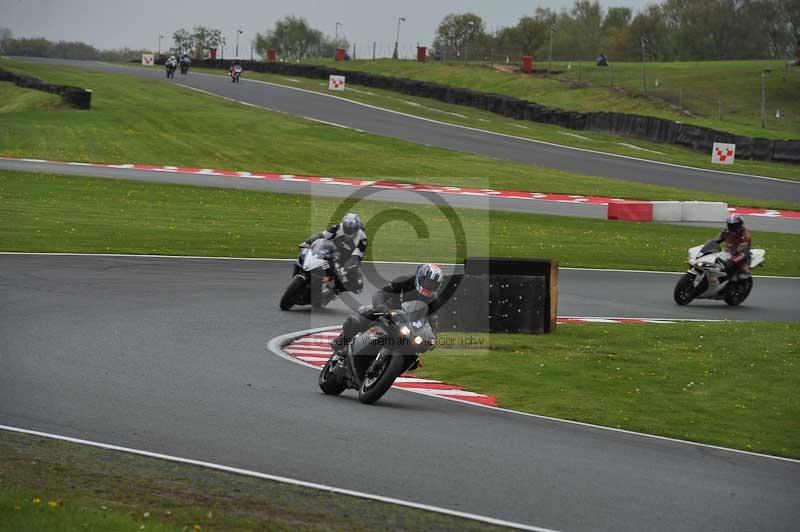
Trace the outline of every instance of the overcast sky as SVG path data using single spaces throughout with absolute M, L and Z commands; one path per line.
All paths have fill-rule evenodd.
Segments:
M 157 0 L 0 0 L 0 27 L 9 27 L 15 36 L 42 36 L 52 40 L 79 40 L 101 48 L 157 48 L 159 34 L 166 36 L 161 47 L 169 47 L 172 33 L 176 28 L 202 25 L 222 29 L 230 46 L 234 43 L 237 28 L 242 29 L 240 56 L 245 55 L 255 34 L 273 27 L 276 20 L 291 13 L 307 18 L 311 25 L 329 35 L 334 35 L 336 21 L 343 23 L 340 30 L 350 41 L 362 45 L 376 41 L 380 44 L 394 42 L 398 16 L 406 17 L 406 22 L 402 24 L 400 41 L 410 44 L 430 44 L 437 25 L 446 14 L 472 11 L 483 18 L 489 30 L 514 24 L 521 15 L 532 13 L 538 5 L 558 10 L 571 7 L 574 0 L 544 0 L 538 1 L 504 0 L 406 0 L 393 2 L 378 0 L 294 0 L 280 1 L 258 0 L 195 0 L 191 2 L 173 2 Z M 602 7 L 623 6 L 641 9 L 652 0 L 600 0 Z

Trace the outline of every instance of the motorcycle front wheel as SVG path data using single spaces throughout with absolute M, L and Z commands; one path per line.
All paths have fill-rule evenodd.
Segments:
M 736 288 L 726 295 L 724 297 L 724 301 L 731 306 L 736 306 L 742 303 L 749 295 L 752 289 L 753 283 L 752 277 L 744 280 L 736 283 L 735 282 Z
M 381 367 L 374 368 L 371 364 L 359 390 L 359 400 L 365 404 L 372 404 L 379 400 L 388 390 L 392 385 L 397 377 L 405 370 L 405 361 L 403 356 L 399 355 L 390 355 L 383 360 Z
M 328 395 L 340 395 L 345 390 L 346 386 L 344 378 L 338 375 L 334 375 L 331 371 L 332 367 L 332 359 L 329 359 L 320 373 L 318 380 L 318 385 L 323 392 Z
M 691 302 L 694 298 L 695 291 L 694 284 L 695 275 L 686 272 L 680 279 L 674 289 L 674 299 L 677 304 L 683 306 Z
M 297 301 L 301 293 L 305 288 L 305 280 L 303 277 L 295 276 L 292 281 L 285 291 L 280 301 L 280 309 L 283 311 L 288 311 Z

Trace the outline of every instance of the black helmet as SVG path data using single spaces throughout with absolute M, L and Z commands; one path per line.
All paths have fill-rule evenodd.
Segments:
M 435 297 L 443 282 L 443 274 L 441 268 L 437 264 L 431 263 L 425 263 L 418 267 L 415 277 L 415 286 L 418 293 L 424 297 L 429 298 Z
M 744 224 L 743 220 L 741 216 L 737 214 L 732 214 L 727 218 L 726 223 L 728 231 L 735 232 L 740 232 L 744 228 Z
M 342 220 L 341 225 L 343 232 L 349 236 L 354 236 L 359 230 L 363 229 L 363 224 L 361 220 L 359 215 L 354 213 L 347 213 Z

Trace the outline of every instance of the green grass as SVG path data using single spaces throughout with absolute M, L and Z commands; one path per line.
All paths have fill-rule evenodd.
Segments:
M 683 323 L 671 325 L 616 325 L 592 324 L 559 326 L 556 335 L 485 335 L 483 348 L 441 347 L 447 339 L 463 339 L 467 334 L 440 337 L 440 347 L 426 357 L 420 375 L 456 383 L 471 390 L 496 396 L 503 407 L 537 414 L 800 459 L 800 367 L 797 356 L 800 351 L 800 325 L 796 323 L 728 322 L 724 323 Z
M 691 123 L 744 135 L 769 138 L 800 138 L 800 104 L 796 97 L 800 87 L 800 69 L 784 69 L 782 61 L 731 61 L 648 63 L 649 93 L 659 98 L 642 98 L 641 63 L 612 63 L 613 83 L 608 69 L 599 68 L 590 63 L 571 62 L 571 69 L 567 70 L 568 63 L 554 63 L 553 68 L 564 71 L 552 78 L 497 71 L 483 63 L 450 63 L 385 60 L 337 62 L 330 60 L 317 62 L 345 70 L 363 70 L 386 75 L 435 82 L 487 92 L 505 94 L 553 107 L 586 112 L 602 110 L 649 115 Z M 766 129 L 760 128 L 760 70 L 773 67 L 774 72 L 765 80 L 770 118 Z M 681 88 L 685 95 L 684 106 L 695 114 L 688 116 L 671 107 L 669 103 L 679 104 Z M 722 121 L 718 119 L 718 100 L 723 102 Z M 782 119 L 772 118 L 778 108 L 782 111 Z M 536 68 L 545 68 L 546 64 L 539 62 Z M 654 85 L 657 78 L 660 86 Z
M 364 531 L 388 528 L 408 530 L 498 530 L 490 525 L 419 510 L 208 469 L 0 430 L 0 532 L 63 531 L 174 531 L 178 532 L 277 530 L 345 530 Z
M 317 175 L 381 178 L 446 185 L 467 186 L 647 199 L 697 199 L 727 201 L 731 205 L 791 209 L 800 207 L 790 202 L 751 199 L 572 174 L 530 165 L 511 163 L 333 127 L 290 116 L 257 110 L 175 86 L 132 77 L 73 68 L 17 63 L 0 59 L 0 64 L 8 68 L 20 69 L 49 81 L 93 88 L 93 108 L 89 112 L 72 109 L 46 110 L 31 106 L 0 115 L 4 127 L 0 129 L 0 154 L 7 156 L 102 162 L 130 162 Z
M 410 96 L 394 92 L 349 84 L 350 89 L 335 95 L 339 97 L 434 120 L 526 138 L 597 151 L 701 168 L 720 170 L 720 166 L 710 162 L 710 155 L 674 145 L 663 144 L 604 133 L 567 130 L 559 127 L 502 117 L 496 114 L 467 107 L 447 104 L 435 100 Z M 732 171 L 790 179 L 800 179 L 800 168 L 796 165 L 739 159 Z M 247 72 L 245 77 L 328 94 L 327 83 L 316 79 Z M 225 72 L 219 69 L 198 68 L 192 71 L 225 76 Z
M 436 207 L 363 201 L 350 208 L 338 200 L 295 195 L 197 187 L 0 171 L 0 249 L 8 251 L 94 252 L 261 257 L 294 257 L 297 243 L 331 222 L 337 209 L 356 210 L 364 217 L 371 240 L 368 257 L 377 260 L 433 260 L 446 263 L 459 260 L 451 219 Z M 682 270 L 687 248 L 710 238 L 716 231 L 711 228 L 596 220 L 519 213 L 458 209 L 454 216 L 465 230 L 466 253 L 475 256 L 545 257 L 558 259 L 563 266 L 655 270 Z M 767 267 L 757 273 L 800 276 L 800 235 L 753 232 L 754 245 L 767 249 Z M 429 231 L 417 237 L 409 224 L 418 215 Z

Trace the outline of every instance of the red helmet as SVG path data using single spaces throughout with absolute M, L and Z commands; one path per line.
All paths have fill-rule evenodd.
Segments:
M 732 214 L 727 217 L 726 223 L 728 231 L 735 232 L 740 232 L 744 228 L 744 224 L 743 220 L 741 216 L 737 214 Z

